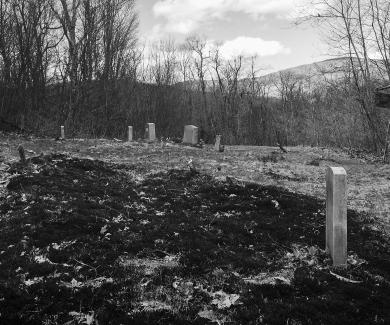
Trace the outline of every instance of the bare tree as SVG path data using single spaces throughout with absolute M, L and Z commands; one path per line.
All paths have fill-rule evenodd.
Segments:
M 10 1 L 6 0 L 0 0 L 0 46 L 1 64 L 2 80 L 5 84 L 9 84 L 11 81 L 12 55 L 15 45 L 13 41 L 13 28 L 12 7 Z
M 201 108 L 201 117 L 200 121 L 201 127 L 201 132 L 211 127 L 213 134 L 212 138 L 217 132 L 215 124 L 208 108 L 207 93 L 206 94 L 207 85 L 207 81 L 206 76 L 208 69 L 208 65 L 210 57 L 210 53 L 207 45 L 208 45 L 206 40 L 201 38 L 198 36 L 192 36 L 187 38 L 186 43 L 187 47 L 193 54 L 193 64 L 195 71 L 195 75 L 197 79 L 197 82 L 199 85 L 202 97 Z
M 107 0 L 102 7 L 101 18 L 103 26 L 103 62 L 102 79 L 109 80 L 107 79 L 118 78 L 125 76 L 128 72 L 126 66 L 129 62 L 129 58 L 133 53 L 137 40 L 136 32 L 138 27 L 138 16 L 135 11 L 135 0 Z
M 19 94 L 13 98 L 9 98 L 8 106 L 13 107 L 13 120 L 24 119 L 24 117 L 30 110 L 39 111 L 44 100 L 48 75 L 47 73 L 50 65 L 53 49 L 57 45 L 52 30 L 53 16 L 51 12 L 48 0 L 24 0 L 18 1 L 14 0 L 4 1 L 0 2 L 1 11 L 0 16 L 0 53 L 3 63 L 3 79 L 8 90 L 8 94 L 15 92 Z
M 310 19 L 320 22 L 328 36 L 329 44 L 337 50 L 337 54 L 349 58 L 350 68 L 352 73 L 356 99 L 371 131 L 372 137 L 372 144 L 376 151 L 384 146 L 384 125 L 378 115 L 375 105 L 374 92 L 377 84 L 390 79 L 389 58 L 390 49 L 389 36 L 389 16 L 390 4 L 383 0 L 319 0 L 315 2 L 321 11 Z M 373 58 L 379 56 L 379 60 Z

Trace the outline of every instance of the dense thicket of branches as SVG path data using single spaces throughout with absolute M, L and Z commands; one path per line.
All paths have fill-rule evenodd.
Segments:
M 110 111 L 111 98 L 115 92 L 114 80 L 130 77 L 135 75 L 137 17 L 134 8 L 134 0 L 0 0 L 0 82 L 1 100 L 0 113 L 2 118 L 16 124 L 23 123 L 28 128 L 43 131 L 63 122 L 71 129 L 78 130 L 85 122 L 84 112 L 91 113 L 90 100 L 94 101 L 93 94 L 103 95 L 98 114 Z
M 176 44 L 172 41 L 162 41 L 141 50 L 137 40 L 138 19 L 133 0 L 0 0 L 0 117 L 11 123 L 40 134 L 53 135 L 58 134 L 59 126 L 65 124 L 68 135 L 124 137 L 128 125 L 133 125 L 137 137 L 143 137 L 144 122 L 156 122 L 158 135 L 164 137 L 181 136 L 185 124 L 200 125 L 202 139 L 212 141 L 217 133 L 222 134 L 225 142 L 233 144 L 275 145 L 277 141 L 284 145 L 322 145 L 364 147 L 379 151 L 384 147 L 386 114 L 375 108 L 373 93 L 376 87 L 385 84 L 390 78 L 389 4 L 383 0 L 319 0 L 322 11 L 310 20 L 321 22 L 343 58 L 343 69 L 337 72 L 337 78 L 329 79 L 319 71 L 315 79 L 286 72 L 276 74 L 269 78 L 260 78 L 256 58 L 224 58 L 218 45 L 196 36 L 189 37 L 184 44 Z M 372 52 L 381 60 L 371 60 Z
M 353 92 L 352 96 L 356 101 L 370 132 L 371 146 L 377 151 L 385 146 L 384 128 L 387 123 L 380 115 L 375 105 L 375 89 L 384 83 L 388 84 L 390 79 L 390 2 L 386 0 L 314 0 L 314 4 L 319 9 L 319 13 L 314 17 L 315 21 L 319 22 L 328 37 L 328 41 L 335 54 L 345 56 L 349 59 L 351 70 L 350 81 Z

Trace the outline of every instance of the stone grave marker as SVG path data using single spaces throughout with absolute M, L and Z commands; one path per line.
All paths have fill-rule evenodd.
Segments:
M 333 260 L 333 265 L 337 266 L 340 265 L 345 265 L 347 261 L 347 175 L 345 169 L 342 167 L 328 167 L 326 177 L 326 189 L 327 193 L 326 206 L 326 248 Z
M 61 139 L 65 139 L 65 130 L 64 126 L 61 126 Z
M 156 139 L 155 124 L 153 123 L 147 123 L 146 126 L 145 130 L 146 138 L 147 141 L 155 141 Z
M 132 142 L 133 140 L 133 128 L 132 126 L 128 126 L 128 142 Z
M 221 143 L 221 135 L 216 135 L 215 146 L 215 150 L 218 151 L 219 151 Z
M 188 144 L 196 145 L 199 141 L 199 128 L 193 125 L 186 125 L 184 128 L 184 130 L 183 143 Z

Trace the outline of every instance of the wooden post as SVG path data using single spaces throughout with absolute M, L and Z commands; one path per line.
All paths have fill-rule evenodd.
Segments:
M 61 126 L 61 139 L 65 139 L 65 131 L 64 126 Z
M 328 167 L 326 177 L 326 188 L 327 192 L 326 209 L 326 248 L 333 260 L 333 265 L 337 266 L 340 265 L 345 265 L 347 261 L 347 193 L 346 189 L 347 185 L 347 175 L 345 169 L 342 167 Z
M 26 160 L 25 151 L 22 145 L 19 145 L 17 149 L 19 153 L 20 157 L 20 161 L 22 164 L 26 164 Z
M 128 126 L 128 140 L 129 142 L 133 141 L 133 128 L 132 126 Z

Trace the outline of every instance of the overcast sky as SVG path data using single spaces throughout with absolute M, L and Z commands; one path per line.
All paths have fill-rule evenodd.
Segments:
M 319 39 L 318 32 L 311 26 L 295 26 L 294 21 L 309 0 L 138 0 L 137 5 L 140 16 L 140 30 L 141 38 L 150 41 L 166 38 L 171 38 L 181 42 L 189 35 L 198 34 L 222 43 L 222 52 L 227 57 L 239 54 L 248 55 L 257 54 L 259 64 L 267 68 L 269 72 L 321 60 L 326 59 L 326 47 Z

